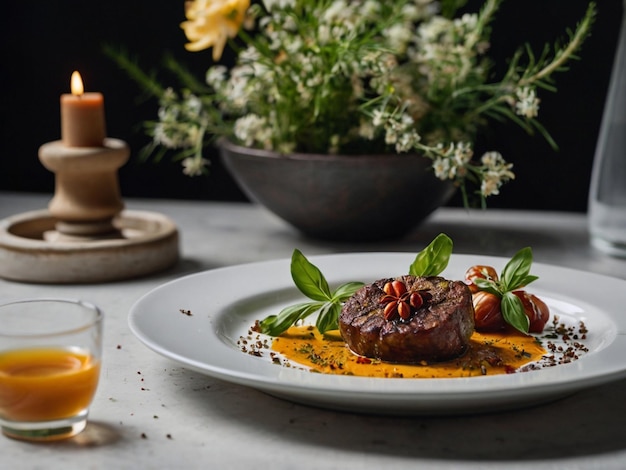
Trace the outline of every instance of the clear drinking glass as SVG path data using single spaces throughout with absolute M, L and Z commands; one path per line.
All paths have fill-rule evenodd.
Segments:
M 10 437 L 33 441 L 46 441 L 66 438 L 81 432 L 86 425 L 88 410 L 98 385 L 102 352 L 102 326 L 103 314 L 99 308 L 87 302 L 69 299 L 24 299 L 0 305 L 0 425 L 4 434 Z
M 623 16 L 618 46 L 615 59 L 594 161 L 589 198 L 589 229 L 592 245 L 605 253 L 626 258 L 626 0 L 625 0 Z

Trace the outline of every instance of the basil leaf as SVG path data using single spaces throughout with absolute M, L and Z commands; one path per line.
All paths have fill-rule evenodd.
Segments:
M 517 252 L 506 265 L 502 271 L 500 280 L 504 291 L 511 291 L 520 288 L 537 279 L 537 277 L 529 274 L 533 259 L 532 255 L 532 251 L 530 247 L 526 247 Z
M 499 288 L 496 282 L 487 279 L 481 278 L 474 278 L 473 281 L 476 286 L 482 291 L 485 291 L 493 294 L 500 298 L 502 297 L 502 293 Z
M 323 306 L 323 302 L 308 302 L 293 305 L 285 308 L 280 311 L 278 315 L 271 315 L 259 322 L 260 329 L 262 333 L 277 337 L 298 321 L 305 318 L 319 309 Z
M 453 241 L 445 234 L 441 233 L 426 247 L 418 254 L 409 269 L 409 274 L 415 276 L 435 276 L 444 271 L 448 264 L 453 247 Z
M 339 329 L 339 317 L 342 307 L 342 303 L 350 297 L 353 293 L 364 285 L 362 282 L 349 282 L 339 286 L 332 294 L 332 299 L 324 304 L 321 308 L 316 322 L 316 326 L 320 333 L 324 333 L 329 330 Z
M 521 288 L 526 286 L 532 282 L 538 279 L 540 277 L 533 275 L 527 275 L 526 277 L 520 280 L 519 284 L 512 289 L 513 290 L 517 290 Z
M 302 293 L 313 300 L 324 301 L 331 299 L 331 294 L 329 286 L 325 278 L 319 269 L 311 263 L 308 260 L 299 250 L 295 249 L 292 255 L 291 266 L 291 272 L 292 278 L 295 284 Z
M 324 334 L 326 331 L 338 329 L 338 323 L 339 315 L 341 311 L 341 304 L 332 302 L 328 302 L 323 305 L 317 318 L 316 325 L 317 328 L 320 333 Z
M 361 282 L 349 282 L 339 286 L 333 293 L 332 296 L 332 300 L 338 302 L 342 302 L 346 300 L 351 296 L 359 289 L 365 284 Z
M 293 253 L 291 264 L 291 272 L 294 283 L 303 294 L 316 302 L 301 303 L 284 308 L 278 315 L 271 315 L 259 322 L 260 332 L 277 337 L 298 321 L 303 319 L 316 312 L 320 311 L 315 325 L 321 333 L 338 328 L 338 320 L 343 301 L 350 297 L 354 292 L 364 285 L 360 282 L 349 282 L 341 285 L 331 293 L 328 283 L 321 271 L 311 263 L 307 259 L 297 248 Z
M 524 312 L 524 308 L 521 300 L 511 292 L 506 292 L 501 299 L 501 311 L 504 319 L 507 323 L 523 333 L 528 333 L 530 322 L 528 318 Z

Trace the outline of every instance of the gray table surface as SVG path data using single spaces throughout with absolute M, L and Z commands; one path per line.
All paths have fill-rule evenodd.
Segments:
M 607 257 L 590 248 L 584 214 L 490 210 L 476 211 L 448 208 L 439 209 L 425 224 L 400 241 L 360 244 L 322 242 L 306 239 L 265 210 L 252 204 L 159 200 L 126 200 L 127 209 L 155 211 L 171 217 L 180 229 L 181 260 L 173 269 L 144 278 L 103 284 L 73 285 L 42 285 L 0 280 L 0 300 L 31 296 L 59 296 L 84 298 L 98 304 L 106 314 L 103 367 L 100 385 L 92 407 L 87 429 L 74 439 L 52 444 L 31 444 L 0 437 L 1 468 L 92 468 L 237 468 L 308 469 L 336 468 L 539 469 L 626 469 L 626 379 L 593 388 L 549 404 L 515 411 L 458 417 L 382 417 L 328 411 L 290 403 L 253 390 L 198 374 L 152 352 L 135 338 L 127 326 L 128 311 L 140 296 L 168 281 L 190 273 L 241 263 L 289 257 L 295 247 L 310 255 L 340 252 L 398 251 L 416 253 L 437 234 L 444 231 L 454 240 L 456 253 L 510 256 L 523 246 L 532 246 L 535 261 L 618 277 L 626 280 L 626 260 Z M 0 219 L 26 211 L 46 208 L 50 195 L 0 193 Z

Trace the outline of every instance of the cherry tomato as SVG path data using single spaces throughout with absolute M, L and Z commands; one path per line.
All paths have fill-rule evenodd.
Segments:
M 478 278 L 496 281 L 498 280 L 498 275 L 496 271 L 493 267 L 489 266 L 479 265 L 474 265 L 467 270 L 465 274 L 465 282 L 470 288 L 473 293 L 477 292 L 479 289 L 474 282 L 474 279 Z
M 473 299 L 475 323 L 475 329 L 479 331 L 492 331 L 501 330 L 507 327 L 501 312 L 500 298 L 494 294 L 484 291 L 478 291 L 473 294 Z
M 541 333 L 549 319 L 549 307 L 540 299 L 538 297 L 523 290 L 519 290 L 513 292 L 522 302 L 524 308 L 524 312 L 529 319 L 530 323 L 529 328 L 529 332 L 536 333 Z

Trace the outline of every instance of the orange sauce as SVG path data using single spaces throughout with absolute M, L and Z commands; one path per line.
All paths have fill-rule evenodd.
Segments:
M 410 364 L 396 364 L 360 357 L 351 352 L 337 330 L 321 335 L 315 327 L 310 326 L 290 327 L 292 328 L 272 341 L 272 350 L 282 354 L 288 361 L 310 367 L 313 371 L 329 374 L 375 377 L 432 378 L 465 377 L 510 373 L 527 364 L 541 359 L 546 352 L 535 337 L 516 332 L 486 334 L 475 332 L 472 337 L 469 349 L 460 357 L 446 362 Z
M 96 391 L 99 375 L 100 363 L 91 356 L 64 349 L 45 349 L 14 350 L 0 353 L 0 416 L 10 421 L 45 421 L 74 416 L 88 407 Z

